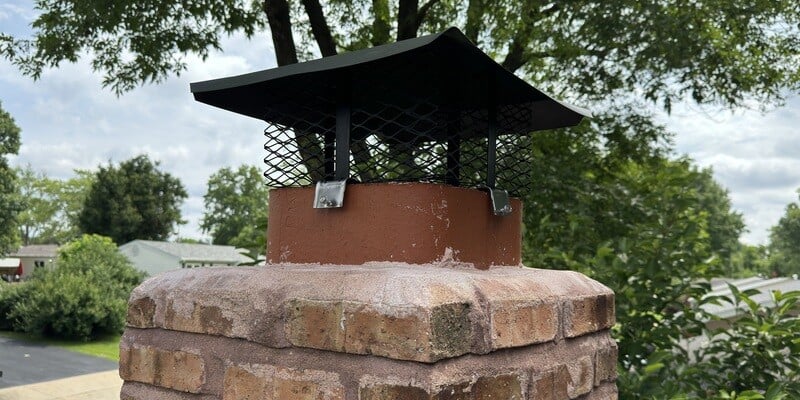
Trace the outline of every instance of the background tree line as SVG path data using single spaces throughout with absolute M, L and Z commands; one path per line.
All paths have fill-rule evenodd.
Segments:
M 85 234 L 97 234 L 111 238 L 116 244 L 123 244 L 135 239 L 166 240 L 173 238 L 178 225 L 186 223 L 182 218 L 180 208 L 188 195 L 181 180 L 159 169 L 159 163 L 144 154 L 115 164 L 99 165 L 96 171 L 74 170 L 74 177 L 64 180 L 54 179 L 30 166 L 11 168 L 5 157 L 0 156 L 0 221 L 0 255 L 11 253 L 20 245 L 41 244 L 64 244 Z M 267 224 L 267 189 L 258 167 L 242 165 L 236 168 L 224 167 L 210 176 L 204 198 L 205 210 L 200 225 L 202 231 L 210 235 L 212 243 L 235 246 L 246 249 L 254 256 L 264 253 L 266 244 L 265 236 Z M 20 131 L 13 119 L 0 105 L 0 154 L 15 154 L 19 147 Z
M 781 306 L 773 312 L 752 307 L 747 293 L 736 293 L 732 300 L 751 310 L 744 322 L 700 353 L 689 354 L 679 343 L 686 335 L 720 336 L 706 330 L 700 304 L 709 290 L 707 278 L 751 271 L 790 272 L 796 256 L 797 205 L 790 205 L 764 250 L 738 245 L 743 226 L 740 214 L 731 211 L 727 193 L 704 171 L 672 153 L 670 133 L 656 123 L 648 110 L 655 106 L 669 111 L 679 101 L 730 110 L 752 104 L 764 109 L 779 105 L 787 94 L 800 90 L 800 7 L 792 0 L 761 2 L 626 0 L 614 2 L 583 0 L 567 2 L 488 0 L 265 0 L 261 2 L 203 0 L 179 6 L 166 2 L 114 2 L 111 12 L 107 1 L 36 0 L 41 15 L 35 20 L 32 39 L 0 35 L 0 53 L 35 79 L 46 69 L 86 55 L 107 86 L 121 95 L 144 82 L 158 82 L 185 69 L 184 57 L 190 53 L 206 58 L 224 36 L 238 31 L 255 40 L 271 39 L 278 66 L 410 38 L 456 25 L 475 43 L 507 68 L 546 92 L 592 109 L 596 117 L 576 128 L 535 134 L 531 145 L 536 190 L 525 197 L 525 259 L 528 266 L 577 269 L 609 285 L 617 294 L 618 323 L 614 332 L 620 346 L 620 398 L 778 398 L 798 395 L 798 344 L 785 338 L 798 330 L 797 321 L 784 313 L 796 305 L 796 295 L 775 296 Z M 203 222 L 215 234 L 231 237 L 210 217 Z M 760 332 L 776 339 L 765 342 Z

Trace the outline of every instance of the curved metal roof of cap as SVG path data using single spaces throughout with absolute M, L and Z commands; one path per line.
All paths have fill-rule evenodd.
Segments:
M 534 87 L 504 68 L 470 42 L 458 28 L 450 28 L 444 32 L 295 64 L 224 78 L 192 83 L 190 87 L 196 100 L 220 108 L 270 122 L 282 123 L 293 118 L 309 117 L 301 109 L 330 107 L 345 94 L 350 101 L 360 104 L 401 102 L 405 105 L 410 99 L 419 98 L 445 108 L 459 110 L 484 110 L 492 103 L 498 106 L 515 105 L 529 109 L 531 117 L 521 127 L 528 132 L 576 125 L 591 114 L 587 110 L 560 102 Z M 306 107 L 293 107 L 285 105 L 293 102 Z

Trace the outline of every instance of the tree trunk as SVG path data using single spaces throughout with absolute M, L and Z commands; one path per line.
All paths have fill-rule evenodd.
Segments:
M 397 41 L 414 38 L 417 37 L 418 23 L 418 18 L 419 0 L 399 0 L 398 14 Z
M 484 0 L 469 0 L 467 11 L 467 19 L 465 29 L 465 34 L 474 44 L 478 44 L 478 36 L 483 24 Z
M 297 54 L 291 29 L 291 24 L 289 12 L 289 6 L 287 0 L 264 0 L 264 10 L 267 16 L 268 22 L 270 27 L 272 39 L 276 55 L 277 64 L 281 66 L 296 63 L 298 62 Z
M 312 33 L 319 47 L 321 53 L 323 57 L 333 56 L 337 54 L 336 45 L 333 39 L 328 25 L 325 18 L 321 5 L 318 0 L 301 0 L 308 16 L 311 27 Z
M 269 24 L 277 62 L 280 67 L 298 62 L 297 53 L 293 38 L 288 0 L 264 0 L 264 9 Z M 296 143 L 300 157 L 312 181 L 318 181 L 324 179 L 324 172 L 321 156 L 322 152 L 320 143 L 314 132 L 298 129 L 294 129 Z

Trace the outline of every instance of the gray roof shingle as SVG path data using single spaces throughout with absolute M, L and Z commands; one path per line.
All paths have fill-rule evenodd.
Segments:
M 23 246 L 14 253 L 10 254 L 9 253 L 9 257 L 43 257 L 52 258 L 56 257 L 57 249 L 58 251 L 59 246 L 55 244 L 46 244 L 44 245 L 33 245 Z
M 252 259 L 242 254 L 233 246 L 183 243 L 165 242 L 160 241 L 140 240 L 135 240 L 142 245 L 149 246 L 179 258 L 183 261 L 201 261 L 214 262 L 235 263 L 252 262 Z

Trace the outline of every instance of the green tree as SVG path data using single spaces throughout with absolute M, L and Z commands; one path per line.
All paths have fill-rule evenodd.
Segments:
M 75 170 L 76 176 L 65 181 L 50 178 L 43 173 L 34 171 L 30 164 L 24 168 L 16 168 L 19 184 L 18 194 L 22 210 L 17 217 L 19 232 L 24 245 L 46 243 L 65 243 L 81 235 L 77 226 L 77 216 L 83 206 L 84 201 L 95 176 L 87 171 Z
M 117 243 L 125 243 L 135 239 L 164 240 L 173 233 L 176 224 L 185 223 L 181 220 L 180 207 L 187 194 L 179 179 L 159 170 L 157 162 L 153 162 L 144 154 L 122 162 L 118 166 L 110 165 L 100 167 L 95 176 L 95 180 L 90 188 L 78 217 L 78 226 L 83 233 L 95 233 L 110 237 Z
M 231 245 L 249 250 L 254 254 L 264 254 L 266 246 L 266 238 L 268 189 L 259 170 L 252 166 L 241 165 L 236 169 L 224 167 L 209 177 L 207 192 L 204 197 L 205 211 L 200 224 L 201 230 L 212 235 L 212 243 Z
M 777 225 L 771 228 L 769 248 L 769 266 L 772 273 L 783 276 L 800 273 L 800 204 L 793 202 L 787 205 L 784 216 L 782 216 Z M 797 194 L 800 196 L 800 189 Z
M 734 253 L 732 257 L 728 274 L 731 277 L 742 278 L 760 275 L 768 276 L 772 274 L 769 268 L 769 251 L 766 245 L 756 245 L 740 244 L 740 247 Z
M 61 247 L 56 262 L 57 268 L 50 270 L 37 270 L 30 281 L 23 283 L 24 289 L 19 289 L 7 319 L 13 321 L 13 329 L 34 334 L 70 339 L 87 340 L 107 334 L 120 333 L 124 327 L 127 300 L 133 288 L 143 281 L 144 274 L 134 269 L 125 256 L 121 254 L 110 238 L 93 235 L 85 235 Z
M 156 82 L 185 69 L 185 55 L 194 54 L 206 59 L 211 49 L 219 49 L 221 37 L 239 31 L 251 38 L 269 27 L 278 65 L 285 65 L 312 56 L 312 42 L 322 56 L 435 32 L 457 23 L 472 41 L 497 58 L 507 69 L 524 74 L 535 83 L 553 91 L 591 100 L 607 100 L 609 95 L 637 89 L 647 98 L 667 106 L 689 94 L 697 102 L 736 106 L 753 99 L 768 103 L 780 102 L 785 89 L 796 89 L 800 78 L 796 53 L 800 12 L 792 0 L 750 3 L 703 0 L 687 3 L 627 0 L 620 2 L 588 0 L 555 3 L 542 1 L 368 0 L 266 0 L 262 2 L 205 0 L 176 6 L 155 2 L 116 2 L 88 1 L 36 0 L 36 8 L 42 12 L 33 23 L 34 38 L 0 37 L 0 52 L 30 76 L 39 77 L 44 69 L 90 54 L 93 68 L 104 75 L 104 84 L 121 93 L 145 82 Z
M 32 167 L 29 165 L 24 168 L 16 168 L 19 185 L 18 191 L 20 196 L 19 200 L 23 208 L 17 217 L 19 231 L 23 246 L 35 243 L 49 243 L 53 241 L 51 233 L 57 231 L 62 222 L 58 220 L 59 204 L 58 194 L 60 190 L 60 182 L 49 178 L 43 173 L 34 171 Z
M 16 226 L 16 215 L 22 209 L 18 201 L 15 172 L 9 166 L 5 155 L 17 154 L 20 146 L 20 129 L 16 124 L 12 116 L 2 108 L 2 104 L 0 102 L 0 256 L 14 250 L 19 242 L 18 233 Z
M 708 224 L 706 229 L 709 235 L 710 249 L 714 254 L 720 258 L 726 274 L 732 273 L 731 261 L 734 254 L 741 246 L 738 240 L 745 228 L 741 212 L 732 210 L 728 191 L 713 179 L 713 172 L 711 168 L 697 170 L 697 179 L 695 183 L 695 187 L 700 197 L 700 205 L 699 209 L 707 213 Z

